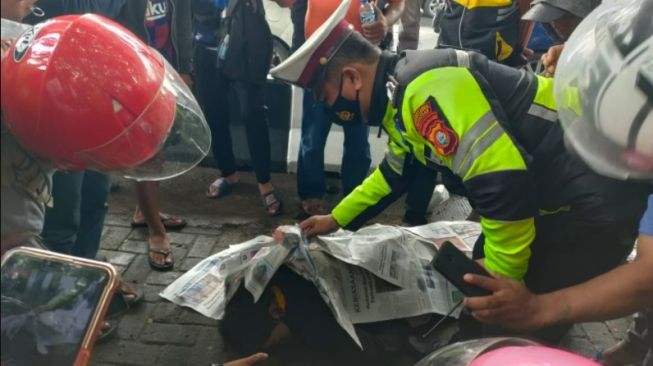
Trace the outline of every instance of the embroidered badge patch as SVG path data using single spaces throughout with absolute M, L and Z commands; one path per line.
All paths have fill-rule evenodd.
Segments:
M 451 129 L 444 115 L 433 97 L 429 97 L 423 104 L 419 106 L 413 114 L 413 121 L 419 134 L 428 140 L 433 146 L 438 154 L 445 156 L 450 156 L 455 152 L 458 146 L 459 138 L 455 131 Z

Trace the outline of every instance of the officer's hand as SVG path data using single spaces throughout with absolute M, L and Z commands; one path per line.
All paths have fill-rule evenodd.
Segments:
M 338 223 L 333 219 L 332 215 L 315 215 L 305 220 L 298 225 L 307 237 L 314 237 L 312 236 L 327 234 L 336 231 L 339 227 Z
M 377 7 L 376 2 L 372 2 L 376 15 L 376 20 L 374 23 L 364 24 L 362 26 L 362 33 L 365 38 L 373 44 L 378 45 L 382 42 L 385 36 L 389 29 L 389 26 L 386 19 L 381 10 Z
M 268 354 L 264 353 L 258 353 L 248 357 L 228 362 L 223 365 L 226 366 L 250 366 L 262 361 L 268 358 Z
M 495 275 L 494 278 L 466 273 L 464 280 L 469 283 L 485 289 L 492 292 L 492 295 L 479 297 L 466 297 L 463 304 L 471 311 L 473 316 L 481 322 L 500 325 L 514 330 L 532 330 L 543 326 L 542 315 L 543 310 L 538 296 L 532 293 L 519 282 Z
M 550 47 L 546 54 L 542 55 L 542 64 L 545 70 L 545 76 L 549 77 L 553 77 L 555 73 L 556 67 L 561 53 L 564 47 L 564 43 L 560 45 L 557 45 Z

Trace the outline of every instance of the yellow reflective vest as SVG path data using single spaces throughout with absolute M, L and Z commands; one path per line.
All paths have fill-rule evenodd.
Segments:
M 377 74 L 377 82 L 384 72 L 389 76 L 392 99 L 388 99 L 386 89 L 376 85 L 372 101 L 370 123 L 380 122 L 390 137 L 383 162 L 365 181 L 333 209 L 332 215 L 341 227 L 356 229 L 381 211 L 405 192 L 407 180 L 404 174 L 404 165 L 414 161 L 439 170 L 446 170 L 461 178 L 470 199 L 480 215 L 485 244 L 485 266 L 491 271 L 520 281 L 527 271 L 531 244 L 536 236 L 534 218 L 538 213 L 536 176 L 530 168 L 535 158 L 552 154 L 562 146 L 553 102 L 552 80 L 490 62 L 480 54 L 450 49 L 410 52 L 400 59 L 384 55 Z M 553 200 L 551 209 L 557 209 L 564 203 Z

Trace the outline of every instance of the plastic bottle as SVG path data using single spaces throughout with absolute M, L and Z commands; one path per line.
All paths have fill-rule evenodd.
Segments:
M 367 24 L 376 22 L 376 15 L 375 10 L 372 4 L 367 0 L 360 0 L 360 6 L 359 11 L 361 24 Z

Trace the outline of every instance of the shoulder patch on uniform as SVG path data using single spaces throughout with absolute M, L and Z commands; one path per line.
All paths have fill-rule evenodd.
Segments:
M 450 126 L 444 114 L 439 107 L 434 97 L 429 97 L 426 101 L 417 108 L 413 114 L 413 121 L 419 134 L 428 140 L 435 149 L 437 153 L 443 156 L 450 156 L 455 152 L 458 146 L 459 139 L 457 134 Z

